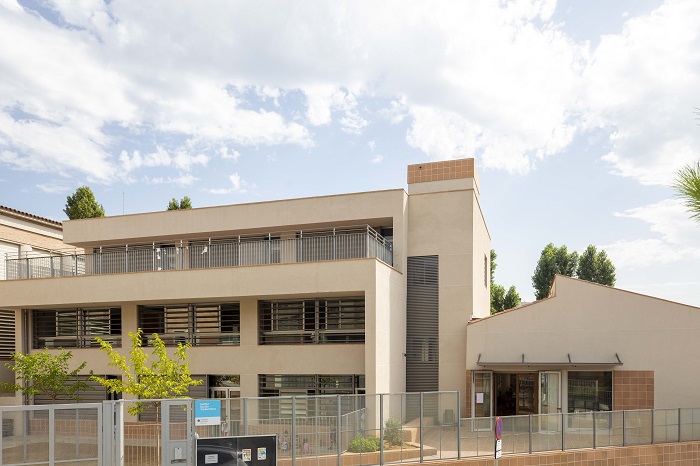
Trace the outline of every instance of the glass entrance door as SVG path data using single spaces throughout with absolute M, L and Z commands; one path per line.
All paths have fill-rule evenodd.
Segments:
M 487 371 L 473 372 L 472 391 L 472 413 L 469 415 L 474 418 L 486 418 L 482 420 L 475 419 L 474 430 L 491 430 L 491 417 L 493 416 L 492 405 L 492 396 L 493 376 L 492 372 Z
M 561 374 L 558 372 L 540 372 L 540 409 L 539 413 L 543 415 L 539 417 L 541 431 L 558 431 L 560 423 L 560 416 L 557 415 L 561 412 Z

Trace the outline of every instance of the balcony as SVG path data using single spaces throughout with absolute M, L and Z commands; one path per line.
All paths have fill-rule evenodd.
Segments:
M 393 266 L 393 250 L 391 241 L 383 237 L 369 226 L 270 233 L 265 235 L 199 239 L 175 242 L 171 240 L 155 243 L 112 246 L 96 248 L 92 253 L 78 254 L 56 252 L 50 255 L 28 255 L 21 257 L 8 255 L 6 259 L 6 280 L 143 272 L 249 266 L 254 265 L 294 263 L 369 258 L 374 258 Z

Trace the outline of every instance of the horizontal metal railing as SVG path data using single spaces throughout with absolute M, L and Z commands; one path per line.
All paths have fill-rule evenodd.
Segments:
M 94 253 L 76 254 L 27 255 L 23 257 L 6 256 L 6 279 L 11 280 L 152 271 L 207 268 L 322 261 L 364 258 L 376 258 L 393 266 L 393 244 L 368 226 L 359 231 L 355 229 L 351 232 L 334 230 L 325 234 L 313 233 L 306 237 L 302 231 L 294 238 L 267 237 L 208 240 L 201 240 L 167 246 L 149 245 L 125 246 L 100 250 Z

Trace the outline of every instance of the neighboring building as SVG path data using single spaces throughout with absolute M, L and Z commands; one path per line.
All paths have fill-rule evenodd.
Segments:
M 565 412 L 624 410 L 656 408 L 700 407 L 697 385 L 700 368 L 696 355 L 700 353 L 700 309 L 694 307 L 558 275 L 548 298 L 472 322 L 467 326 L 467 380 L 470 384 L 466 416 L 485 417 Z
M 0 280 L 15 278 L 13 274 L 15 269 L 8 271 L 6 259 L 10 259 L 12 264 L 17 264 L 18 257 L 29 258 L 50 255 L 52 250 L 59 249 L 67 247 L 62 240 L 62 228 L 61 223 L 0 205 Z M 4 309 L 2 296 L 0 293 L 0 382 L 14 382 L 14 374 L 5 365 L 10 359 L 11 353 L 22 350 L 21 346 L 16 346 L 15 331 L 15 310 Z M 1 394 L 0 404 L 14 404 L 15 399 L 7 394 Z
M 70 348 L 76 361 L 85 361 L 95 373 L 112 374 L 106 356 L 95 347 L 94 336 L 100 336 L 117 346 L 128 347 L 128 333 L 142 328 L 146 334 L 157 333 L 171 346 L 184 341 L 194 345 L 189 352 L 192 373 L 204 378 L 203 395 L 261 396 L 458 390 L 464 399 L 468 388 L 465 381 L 467 324 L 472 317 L 486 317 L 489 312 L 489 261 L 490 239 L 479 203 L 479 185 L 473 158 L 414 165 L 408 167 L 408 193 L 402 189 L 68 221 L 64 222 L 65 240 L 88 254 L 49 254 L 6 263 L 14 278 L 28 279 L 0 281 L 0 307 L 18 311 L 19 332 L 32 352 L 44 348 Z

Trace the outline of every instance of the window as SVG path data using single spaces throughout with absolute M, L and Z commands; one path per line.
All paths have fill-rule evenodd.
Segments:
M 323 344 L 346 343 L 364 343 L 365 339 L 364 327 L 365 317 L 364 298 L 336 298 L 332 299 L 322 299 L 283 301 L 259 301 L 259 325 L 260 331 L 259 340 L 260 344 Z
M 572 371 L 568 371 L 568 409 L 569 413 L 592 411 L 612 411 L 612 372 Z
M 489 274 L 488 272 L 489 264 L 489 260 L 487 256 L 488 255 L 484 255 L 484 283 L 485 287 L 488 287 L 488 278 Z
M 258 401 L 260 419 L 275 419 L 281 417 L 292 417 L 292 401 L 291 396 L 303 397 L 329 395 L 343 395 L 364 394 L 364 383 L 365 379 L 363 375 L 270 375 L 264 374 L 259 376 L 259 397 L 274 397 L 274 399 Z M 321 398 L 300 398 L 295 401 L 296 416 L 338 416 L 337 397 Z M 341 413 L 355 412 L 363 407 L 364 397 L 349 397 L 341 397 Z
M 79 308 L 75 309 L 47 310 L 34 310 L 32 314 L 33 328 L 33 349 L 64 347 L 69 348 L 99 346 L 94 337 L 99 337 L 117 347 L 121 347 L 121 308 L 104 308 L 90 309 Z
M 143 331 L 145 340 L 153 333 L 157 333 L 167 346 L 175 346 L 179 343 L 185 344 L 189 343 L 195 346 L 226 345 L 232 345 L 236 346 L 240 344 L 240 303 L 221 303 L 219 304 L 190 304 L 150 306 L 139 306 L 138 312 L 139 326 Z

